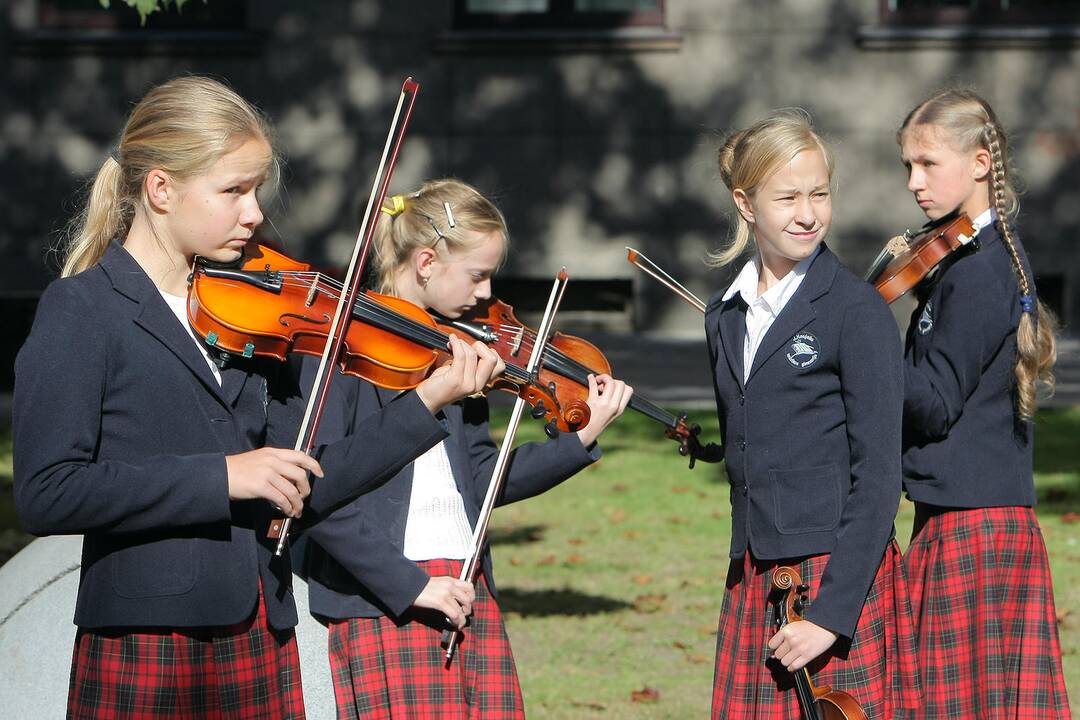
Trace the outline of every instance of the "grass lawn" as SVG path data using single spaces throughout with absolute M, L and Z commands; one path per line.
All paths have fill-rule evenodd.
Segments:
M 726 479 L 718 466 L 702 465 L 689 472 L 673 441 L 665 440 L 655 424 L 631 412 L 605 433 L 603 460 L 542 497 L 497 510 L 493 524 L 496 572 L 530 718 L 683 718 L 704 716 L 710 701 L 715 633 L 726 567 L 730 520 Z M 1080 523 L 1080 409 L 1040 412 L 1038 419 L 1036 461 L 1039 513 L 1053 569 L 1067 683 L 1075 703 L 1080 698 Z M 10 434 L 0 435 L 0 564 L 29 539 L 16 528 L 12 505 Z M 902 547 L 906 545 L 913 516 L 911 504 L 903 500 L 896 526 Z M 518 441 L 541 437 L 538 423 L 524 423 Z M 505 410 L 492 424 L 498 432 L 505 423 Z M 715 420 L 704 436 L 716 438 Z

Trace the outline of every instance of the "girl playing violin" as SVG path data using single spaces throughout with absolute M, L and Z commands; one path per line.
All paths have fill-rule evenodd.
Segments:
M 62 275 L 42 295 L 33 328 L 17 359 L 14 401 L 14 467 L 16 507 L 27 530 L 36 534 L 84 534 L 68 711 L 72 718 L 302 718 L 304 711 L 294 627 L 297 621 L 288 560 L 275 560 L 266 528 L 279 511 L 296 518 L 306 506 L 317 516 L 373 487 L 374 477 L 359 470 L 397 451 L 387 436 L 410 446 L 436 443 L 445 433 L 433 414 L 449 403 L 485 385 L 499 366 L 499 359 L 458 342 L 451 367 L 356 425 L 354 435 L 318 450 L 319 461 L 286 447 L 295 441 L 300 380 L 287 364 L 257 358 L 220 365 L 193 333 L 185 313 L 187 278 L 196 254 L 221 262 L 237 260 L 263 218 L 258 197 L 261 186 L 276 179 L 277 164 L 267 120 L 236 93 L 212 79 L 184 76 L 152 89 L 132 110 L 114 155 L 103 161 L 68 249 Z
M 414 460 L 386 484 L 312 527 L 304 563 L 308 575 L 311 611 L 329 622 L 329 650 L 339 718 L 524 718 L 523 702 L 510 645 L 497 607 L 489 551 L 483 550 L 481 579 L 473 586 L 458 579 L 498 453 L 488 431 L 488 404 L 483 396 L 473 396 L 445 408 L 440 416 L 450 436 L 433 448 L 417 445 Z M 507 254 L 507 227 L 499 209 L 474 188 L 456 179 L 428 181 L 416 193 L 389 198 L 376 233 L 376 288 L 454 320 L 491 297 L 491 278 Z M 500 505 L 541 494 L 599 458 L 596 440 L 605 427 L 626 408 L 633 389 L 605 374 L 589 378 L 590 422 L 576 432 L 563 433 L 548 442 L 523 445 L 514 451 Z M 320 434 L 324 442 L 348 432 L 356 423 L 393 400 L 395 394 L 351 377 L 337 375 Z M 457 653 L 448 665 L 439 638 L 448 623 L 465 631 Z
M 832 220 L 832 156 L 803 111 L 782 111 L 729 136 L 719 153 L 720 172 L 737 209 L 735 241 L 710 258 L 717 267 L 737 259 L 753 239 L 756 251 L 729 286 L 709 300 L 705 322 L 732 501 L 731 559 L 719 622 L 712 714 L 714 718 L 802 718 L 790 673 L 807 666 L 815 682 L 852 694 L 871 718 L 907 717 L 918 705 L 913 631 L 893 523 L 900 492 L 901 373 L 898 336 L 888 308 L 876 291 L 845 268 L 823 243 Z M 769 598 L 773 570 L 782 565 L 794 565 L 809 588 L 804 618 L 777 631 L 776 597 Z
M 928 717 L 1069 718 L 1047 554 L 1033 507 L 1033 417 L 1036 407 L 1036 379 L 1050 381 L 1055 349 L 1053 316 L 1037 298 L 1030 264 L 1010 218 L 1018 203 L 1011 184 L 1006 135 L 989 104 L 970 91 L 944 90 L 922 102 L 905 118 L 897 137 L 914 200 L 932 221 L 959 208 L 972 219 L 980 249 L 955 261 L 924 290 L 907 332 L 904 369 L 903 485 L 916 506 L 916 519 L 905 565 L 911 583 Z

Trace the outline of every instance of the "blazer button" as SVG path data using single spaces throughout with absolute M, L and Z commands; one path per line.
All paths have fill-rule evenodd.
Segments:
M 746 448 L 747 443 L 745 441 L 741 441 L 740 440 L 739 445 L 740 450 L 745 450 Z
M 748 495 L 748 486 L 744 484 L 742 488 L 742 493 L 745 497 L 746 496 Z
M 743 406 L 745 402 L 745 396 L 744 394 L 740 394 L 739 399 L 739 406 Z

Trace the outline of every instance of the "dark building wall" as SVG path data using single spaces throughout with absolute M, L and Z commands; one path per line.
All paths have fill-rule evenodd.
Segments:
M 730 206 L 715 171 L 715 151 L 721 132 L 752 122 L 772 108 L 796 105 L 808 108 L 836 148 L 839 164 L 832 247 L 853 267 L 863 269 L 887 238 L 923 221 L 906 188 L 894 138 L 897 125 L 914 103 L 944 83 L 972 84 L 992 102 L 1011 134 L 1014 162 L 1027 182 L 1019 224 L 1037 271 L 1072 325 L 1080 311 L 1080 273 L 1074 237 L 1080 233 L 1080 109 L 1078 51 L 1070 45 L 900 46 L 866 49 L 859 33 L 878 24 L 879 3 L 869 0 L 751 3 L 728 0 L 671 0 L 666 3 L 666 28 L 679 39 L 665 49 L 607 51 L 487 46 L 455 38 L 451 2 L 427 0 L 327 2 L 251 1 L 246 4 L 248 36 L 216 43 L 205 38 L 133 45 L 35 41 L 35 0 L 11 0 L 0 47 L 5 69 L 0 85 L 0 293 L 7 297 L 38 292 L 56 270 L 46 253 L 75 206 L 77 189 L 102 161 L 132 102 L 152 84 L 184 71 L 222 77 L 272 116 L 288 163 L 281 194 L 269 204 L 270 235 L 279 237 L 294 254 L 324 265 L 346 260 L 402 78 L 412 74 L 422 85 L 414 121 L 393 187 L 402 192 L 427 177 L 455 174 L 494 194 L 510 219 L 513 249 L 505 276 L 546 277 L 565 264 L 573 278 L 632 279 L 634 318 L 618 327 L 665 335 L 698 334 L 700 316 L 624 262 L 626 244 L 642 250 L 703 297 L 724 283 L 724 274 L 705 268 L 701 257 L 725 237 Z

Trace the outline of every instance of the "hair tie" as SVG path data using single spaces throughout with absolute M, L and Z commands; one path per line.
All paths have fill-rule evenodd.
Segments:
M 404 196 L 400 195 L 392 195 L 389 199 L 393 207 L 391 208 L 381 207 L 380 211 L 387 214 L 391 217 L 395 217 L 403 213 L 406 209 Z
M 110 158 L 117 164 L 122 166 L 120 150 L 118 145 L 114 145 L 109 148 L 106 156 Z
M 1035 299 L 1031 294 L 1021 295 L 1020 301 L 1023 313 L 1034 314 L 1035 310 Z

